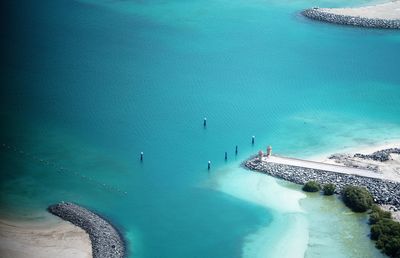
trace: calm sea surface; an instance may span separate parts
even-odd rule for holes
[[[347,147],[368,144],[400,137],[400,32],[343,27],[310,21],[298,15],[300,9],[315,6],[337,6],[367,4],[361,1],[295,1],[227,0],[79,1],[64,0],[18,1],[1,4],[1,100],[0,104],[1,132],[0,213],[23,217],[46,208],[50,204],[63,200],[76,202],[99,212],[114,222],[127,238],[131,257],[382,257],[367,237],[366,216],[353,214],[336,199],[302,194],[297,186],[244,170],[238,165],[249,156],[270,143],[275,153],[300,157],[306,157]],[[212,170],[207,171],[207,161],[212,160]],[[141,150],[144,154],[143,164],[138,160]],[[203,128],[203,117],[208,121],[207,129]],[[253,134],[256,138],[255,146],[250,145]],[[228,151],[228,161],[224,161],[224,151]],[[236,157],[234,151],[237,144],[240,150]]]

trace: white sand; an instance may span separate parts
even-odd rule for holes
[[[358,17],[372,18],[387,19],[393,20],[400,19],[400,0],[391,2],[369,6],[352,8],[321,8],[318,10],[328,13]]]
[[[51,218],[41,221],[13,221],[0,219],[0,257],[5,258],[52,258],[56,257],[61,258],[88,258],[92,257],[91,243],[88,234],[80,228],[70,223],[57,218]]]

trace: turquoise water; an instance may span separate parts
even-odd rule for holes
[[[289,253],[282,253],[283,248],[294,250],[301,257],[381,257],[368,239],[365,219],[350,214],[346,223],[336,219],[349,213],[340,203],[331,203],[319,198],[310,206],[300,200],[309,200],[295,186],[240,169],[239,163],[257,150],[271,143],[276,153],[304,157],[348,147],[398,138],[400,130],[400,75],[397,70],[400,57],[400,34],[395,31],[382,31],[335,26],[306,20],[297,11],[310,6],[345,6],[348,1],[100,1],[14,1],[3,8],[1,100],[0,105],[2,124],[1,142],[12,148],[1,147],[1,212],[26,216],[32,212],[45,209],[49,204],[63,200],[74,201],[102,213],[120,227],[128,241],[131,257],[286,257],[294,257]],[[331,234],[336,224],[354,229],[344,241]],[[332,207],[338,213],[328,218],[331,223],[312,218],[324,218],[323,207]],[[144,163],[139,163],[139,154],[142,150],[145,154]],[[207,160],[212,160],[212,170],[207,172]],[[202,125],[204,116],[208,119],[207,130]],[[256,144],[251,146],[251,135],[256,135]],[[350,5],[367,4],[361,1],[351,1]],[[234,146],[239,145],[239,154],[235,157]],[[224,151],[228,151],[228,162],[224,161]]]

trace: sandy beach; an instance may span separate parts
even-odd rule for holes
[[[392,2],[362,7],[346,8],[320,8],[319,10],[323,12],[340,15],[369,18],[374,19],[378,19],[395,20],[400,19],[400,1],[394,1]]]
[[[49,215],[48,219],[37,221],[16,221],[4,219],[0,219],[0,257],[5,258],[45,258],[49,257],[70,258],[88,258],[92,257],[91,243],[88,235],[84,230],[54,216]]]

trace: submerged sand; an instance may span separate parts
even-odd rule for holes
[[[45,258],[49,257],[68,258],[88,258],[92,257],[92,250],[89,235],[82,229],[70,223],[57,218],[50,218],[39,221],[16,221],[0,219],[0,257],[5,258]]]
[[[362,7],[346,8],[320,8],[317,10],[324,12],[333,14],[350,16],[367,18],[376,19],[396,20],[400,19],[400,1],[394,1],[392,2]]]

